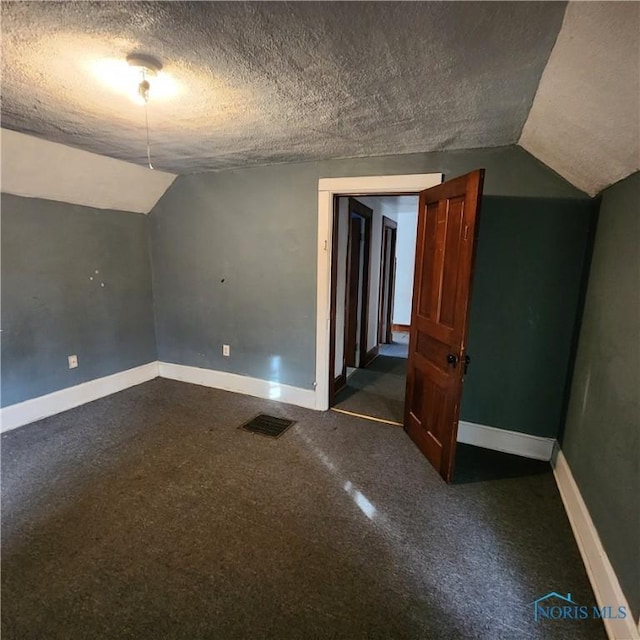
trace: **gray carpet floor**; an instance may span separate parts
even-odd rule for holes
[[[392,344],[381,345],[381,354],[365,369],[357,369],[349,379],[347,387],[337,395],[335,408],[349,411],[365,416],[384,419],[402,423],[406,380],[406,355],[402,355],[408,348],[408,334],[399,334],[407,337],[407,341],[396,341]],[[462,483],[518,477],[549,472],[549,465],[544,462],[458,443],[456,455],[454,483]]]
[[[386,355],[396,357],[408,358],[409,342],[409,333],[392,332],[392,342],[387,344],[379,344],[379,355]]]
[[[404,401],[406,382],[407,359],[401,357],[395,357],[384,355],[378,355],[367,368],[359,368],[348,378],[347,385],[336,397],[334,407],[368,416],[403,423]]]
[[[589,639],[605,639],[601,624],[591,621],[534,622],[532,601],[551,590],[570,593],[579,605],[593,605],[593,595],[551,473],[446,486],[402,430],[331,412],[322,413],[177,382],[159,379],[2,435],[2,640],[61,639],[307,639]],[[278,441],[249,433],[237,427],[261,410],[298,421]]]

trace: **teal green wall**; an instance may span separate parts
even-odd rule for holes
[[[462,419],[551,437],[557,435],[569,355],[564,347],[571,341],[590,214],[589,199],[518,147],[338,160],[262,167],[179,177],[151,212],[150,223],[158,359],[163,361],[236,373],[312,390],[315,377],[317,202],[318,178],[325,177],[441,172],[449,179],[481,167],[486,169],[483,209],[480,227],[476,281],[470,324],[473,361],[465,390]],[[232,356],[226,359],[220,354],[223,342],[232,345]],[[485,396],[489,383],[494,389]]]
[[[472,360],[464,388],[461,417],[468,421],[542,436],[555,437],[561,424],[565,389],[571,362],[571,350],[591,228],[594,220],[592,200],[548,198],[525,198],[484,196],[482,204],[469,327],[468,348]]]
[[[100,209],[48,200],[1,194],[2,220],[1,255],[2,285],[1,299],[2,317],[1,405],[7,406],[155,361],[156,357],[147,215]],[[78,355],[79,367],[69,370],[67,356]]]
[[[636,173],[603,192],[566,424],[561,446],[602,542],[632,609],[635,621],[640,614],[640,280],[640,173]]]

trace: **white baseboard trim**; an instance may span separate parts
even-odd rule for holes
[[[626,619],[603,619],[605,629],[610,640],[638,640],[640,635],[617,577],[611,564],[565,457],[560,449],[556,448],[552,463],[555,477],[560,494],[599,607],[610,606],[626,606],[627,615]]]
[[[207,369],[163,362],[159,362],[159,373],[160,377],[176,380],[248,395],[265,399],[270,399],[311,409],[316,409],[316,394],[314,390],[308,390],[283,384],[221,371]]]
[[[0,410],[0,432],[4,432],[33,422],[56,414],[148,381],[158,376],[158,362],[152,362],[147,364],[90,381],[22,402],[5,407]]]
[[[489,426],[472,423],[459,420],[457,441],[463,443],[535,459],[547,461],[551,460],[555,439],[536,436]]]
[[[159,376],[162,377],[278,401],[316,410],[316,395],[315,391],[230,373],[162,362],[153,362],[145,365],[93,380],[19,403],[5,407],[0,410],[0,433],[28,424],[151,380]]]

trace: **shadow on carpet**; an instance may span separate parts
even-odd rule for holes
[[[453,484],[461,484],[491,480],[514,478],[551,473],[551,468],[549,462],[541,461],[465,444],[458,443],[456,450],[456,461]]]

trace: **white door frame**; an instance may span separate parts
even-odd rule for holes
[[[441,184],[443,177],[441,173],[329,178],[320,178],[318,182],[318,234],[317,257],[317,319],[316,342],[316,380],[315,385],[316,409],[326,411],[329,407],[330,306],[331,280],[331,257],[334,195],[342,195],[415,194],[423,190]]]

